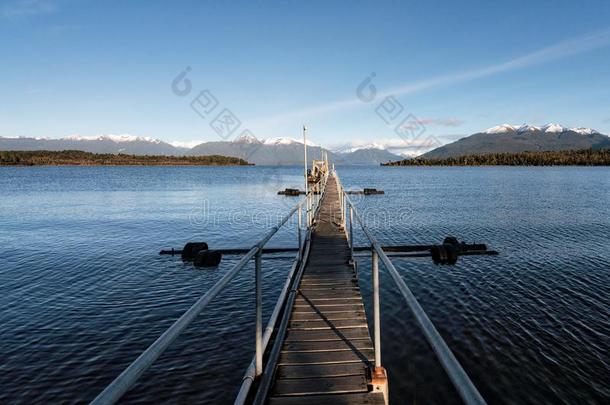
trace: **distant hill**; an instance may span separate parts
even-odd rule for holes
[[[139,137],[128,135],[104,135],[96,137],[67,137],[58,139],[21,137],[15,138],[0,137],[0,150],[26,151],[41,150],[53,151],[72,150],[77,150],[94,153],[98,153],[146,155],[182,155],[189,149],[185,148],[178,148],[168,143],[159,140],[146,137]]]
[[[598,149],[610,146],[610,137],[588,128],[568,128],[555,124],[539,127],[527,125],[515,126],[506,124],[491,128],[483,132],[474,134],[449,144],[445,145],[423,154],[421,158],[440,159],[469,155],[476,155],[496,153],[513,153],[529,151],[552,151]]]
[[[186,155],[209,155],[214,154],[238,157],[259,165],[298,165],[303,163],[303,143],[287,138],[276,138],[263,141],[248,137],[249,138],[239,138],[231,142],[209,142],[198,145],[188,151]],[[365,148],[340,153],[330,151],[319,146],[307,145],[308,159],[321,159],[325,151],[328,155],[329,160],[338,165],[376,165],[399,159],[399,156],[386,150],[371,148]]]
[[[50,166],[165,166],[223,166],[248,165],[248,162],[238,158],[214,155],[210,156],[198,156],[194,157],[184,156],[168,156],[113,154],[98,154],[87,152],[71,150],[63,151],[46,151],[0,151],[0,166],[37,166],[41,165]]]
[[[434,158],[422,158],[422,157],[407,159],[386,164],[383,166],[501,166],[610,166],[610,149],[596,149],[561,151],[543,151],[535,152],[499,153],[472,155],[466,155],[438,159]]]
[[[216,155],[240,158],[257,165],[299,165],[303,163],[303,143],[289,138],[275,138],[260,140],[253,137],[241,137],[231,141],[219,141],[202,143],[192,148],[178,147],[157,139],[127,135],[104,135],[96,137],[82,137],[76,136],[57,139],[20,137],[16,138],[0,137],[0,150],[9,151],[30,151],[41,150],[52,151],[77,150],[94,153],[113,154],[183,156],[203,156]],[[325,151],[333,163],[340,165],[375,165],[399,159],[401,157],[386,150],[372,147],[342,152],[332,152],[319,146],[308,144],[308,159],[321,158]]]
[[[303,163],[303,143],[287,138],[278,138],[267,140],[259,140],[255,138],[248,137],[244,138],[238,138],[234,141],[212,142],[203,143],[194,147],[187,152],[187,155],[197,156],[198,155],[210,155],[214,154],[228,156],[232,156],[244,159],[257,165],[297,165]],[[308,159],[322,158],[322,152],[326,150],[318,146],[307,145]],[[334,161],[332,156],[329,152],[329,159]]]
[[[369,148],[364,149],[359,149],[349,152],[339,154],[335,154],[335,161],[339,164],[351,165],[368,164],[374,163],[375,164],[379,164],[394,161],[400,157],[400,156],[383,149]]]

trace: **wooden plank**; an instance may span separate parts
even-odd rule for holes
[[[343,280],[337,279],[332,279],[314,280],[305,282],[301,282],[300,289],[305,289],[309,290],[311,289],[345,287],[349,288],[358,287],[358,282],[353,278]]]
[[[341,305],[329,306],[317,306],[305,305],[295,306],[293,310],[293,314],[300,313],[319,313],[326,314],[338,312],[351,311],[364,311],[364,307],[362,303],[358,303],[346,304]]]
[[[358,376],[348,376],[305,379],[277,380],[274,389],[273,396],[302,395],[307,395],[339,393],[349,393],[368,392],[367,382],[364,376],[356,375]]]
[[[345,363],[365,363],[374,361],[374,351],[371,349],[364,349],[360,350],[357,349],[353,350],[330,351],[322,352],[285,352],[280,355],[279,365],[298,364],[304,365],[309,364],[322,364]]]
[[[349,297],[355,296],[361,298],[360,290],[358,286],[345,284],[342,286],[338,286],[330,287],[326,286],[318,287],[312,289],[308,286],[299,287],[299,293],[295,299],[313,299],[326,297],[331,298],[341,298],[341,294],[345,295],[347,292],[351,293]]]
[[[328,286],[337,285],[351,285],[358,286],[358,282],[353,275],[351,275],[344,277],[334,277],[324,276],[316,277],[312,276],[302,279],[300,286],[302,288],[306,288],[310,286],[325,285],[330,285]]]
[[[310,276],[321,276],[344,277],[349,277],[349,276],[353,277],[354,275],[353,271],[349,268],[341,269],[332,269],[322,267],[318,269],[313,269],[307,273]]]
[[[363,310],[359,311],[339,311],[321,312],[313,310],[306,312],[293,312],[291,316],[291,321],[318,321],[326,319],[332,321],[338,320],[359,319],[363,319],[366,321],[365,313]]]
[[[339,289],[343,288],[350,289],[359,289],[359,285],[357,281],[353,279],[347,279],[343,280],[339,279],[322,279],[320,280],[312,280],[300,285],[299,288],[301,290],[308,291],[313,290],[328,289],[332,288]]]
[[[348,263],[350,252],[344,231],[334,222],[339,216],[337,184],[331,179],[315,220],[309,258],[298,291],[282,346],[269,403],[278,405],[327,404],[385,404],[383,394],[370,392],[369,369],[374,361],[374,351],[367,325],[367,320],[355,271]]]
[[[308,341],[304,342],[294,341],[285,342],[282,348],[282,352],[306,352],[327,351],[354,350],[373,349],[373,345],[371,341],[367,339],[363,339],[359,340],[354,340],[346,341],[342,340],[328,341]]]
[[[324,305],[333,305],[352,304],[357,303],[362,301],[361,297],[357,295],[350,297],[337,297],[339,298],[331,297],[317,297],[305,300],[303,296],[298,296],[295,300],[296,305],[307,305],[311,306]]]
[[[347,289],[343,290],[337,289],[332,290],[324,291],[299,291],[298,297],[306,300],[325,299],[350,298],[362,299],[360,294],[359,290]]]
[[[360,375],[365,375],[366,371],[366,367],[364,363],[341,363],[337,364],[328,364],[306,365],[282,365],[278,367],[276,375],[277,379],[295,379],[306,378],[329,377],[337,376]]]
[[[298,320],[290,321],[288,326],[290,330],[314,330],[337,329],[356,328],[360,328],[367,327],[366,319],[361,318],[357,319],[335,320],[334,321],[328,320],[320,320],[316,321],[312,320],[306,321],[302,321]]]
[[[379,393],[355,393],[350,394],[320,395],[298,397],[294,396],[274,397],[270,397],[268,404],[273,405],[347,405],[361,404],[364,405],[385,405],[383,394]]]
[[[367,328],[350,328],[352,329],[336,330],[315,330],[311,331],[295,330],[288,330],[286,336],[286,341],[326,341],[352,339],[371,339]]]

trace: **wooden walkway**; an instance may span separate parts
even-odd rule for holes
[[[385,404],[383,393],[372,391],[370,370],[374,362],[374,350],[367,324],[363,303],[354,269],[349,263],[350,253],[346,235],[340,225],[339,195],[335,178],[330,175],[314,226],[308,260],[299,287],[275,374],[275,379],[268,402],[273,405],[328,404]]]

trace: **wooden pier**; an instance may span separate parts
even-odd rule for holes
[[[381,344],[379,262],[383,265],[405,300],[406,305],[464,403],[471,405],[485,405],[484,400],[389,258],[361,218],[334,170],[329,170],[327,159],[315,162],[310,175],[306,176],[305,198],[298,203],[250,249],[224,249],[224,253],[244,254],[228,271],[97,396],[91,403],[95,405],[109,405],[117,403],[139,378],[248,264],[254,261],[255,289],[254,311],[255,323],[254,356],[245,373],[234,405],[256,404],[287,405],[366,404],[387,405],[389,401],[387,374],[382,365]],[[296,215],[297,242],[296,255],[267,326],[263,327],[263,254],[286,250],[266,247],[267,242]],[[369,331],[354,260],[354,248],[353,227],[358,223],[369,243],[366,248],[370,250],[373,305],[369,314],[373,327],[373,337]],[[436,256],[449,257],[448,264],[459,254],[492,253],[478,245],[459,244],[455,238],[446,238]],[[401,252],[422,252],[434,259],[434,246],[398,246]],[[203,252],[208,252],[206,243],[198,243]],[[178,251],[161,251],[173,255]],[[313,185],[307,192],[308,182]]]
[[[375,357],[357,277],[353,267],[346,233],[341,223],[342,213],[337,180],[330,175],[313,225],[309,255],[298,288],[287,329],[283,339],[281,350],[268,403],[274,405],[321,404],[385,404],[384,393],[374,389],[371,376]]]

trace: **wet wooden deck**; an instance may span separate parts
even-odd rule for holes
[[[268,401],[271,405],[330,404],[385,404],[383,393],[372,392],[370,370],[374,362],[374,352],[358,282],[354,269],[349,263],[350,255],[346,234],[340,226],[340,206],[336,180],[330,175],[313,230],[309,256],[298,290],[275,374],[275,380]]]

